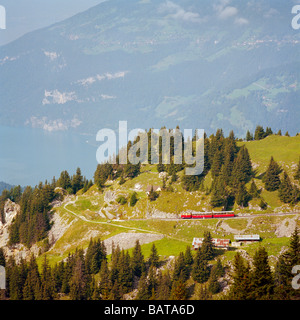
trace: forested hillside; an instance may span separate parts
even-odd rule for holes
[[[1,222],[0,240],[2,244],[3,259],[8,267],[8,291],[4,294],[10,299],[133,299],[187,299],[217,299],[221,297],[233,299],[290,299],[296,293],[287,289],[288,269],[292,262],[299,261],[299,240],[297,228],[299,224],[300,136],[291,137],[288,133],[274,132],[270,128],[257,127],[254,133],[248,132],[244,140],[236,138],[232,130],[226,138],[221,128],[213,135],[204,137],[205,164],[203,174],[196,176],[185,176],[186,163],[174,164],[174,140],[171,139],[171,164],[123,164],[115,164],[103,163],[96,167],[93,181],[85,179],[79,167],[73,175],[64,171],[50,182],[46,181],[33,188],[28,186],[24,190],[19,186],[3,192],[0,198]],[[242,233],[258,233],[261,237],[261,245],[253,244],[238,250],[238,255],[233,247],[228,251],[212,248],[211,237],[226,238],[233,241],[233,235]],[[181,214],[187,212],[206,212],[234,210],[237,218],[188,221],[180,219]],[[193,237],[205,237],[207,246],[195,252],[190,249]],[[12,222],[9,216],[12,209],[7,209],[7,202],[19,205]],[[258,279],[262,269],[268,282],[262,285]],[[239,295],[240,286],[249,288]],[[138,240],[134,246],[132,238],[135,233]],[[136,140],[128,143],[128,149],[137,142]],[[249,275],[248,279],[240,279],[241,274]],[[233,287],[230,279],[236,279]]]

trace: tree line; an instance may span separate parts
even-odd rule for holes
[[[78,249],[64,260],[51,267],[45,255],[41,268],[37,265],[36,260],[32,255],[29,262],[22,260],[17,264],[11,256],[6,262],[1,248],[0,253],[0,264],[6,266],[6,290],[2,292],[2,298],[14,300],[49,300],[65,298],[76,300],[118,300],[134,298],[138,300],[185,300],[190,298],[204,300],[213,299],[214,295],[223,291],[219,280],[225,275],[225,268],[218,256],[218,250],[213,247],[210,232],[205,232],[203,244],[193,255],[189,246],[175,258],[174,268],[160,268],[165,262],[161,260],[155,244],[152,245],[150,255],[147,261],[144,257],[138,239],[131,254],[113,245],[110,261],[108,260],[104,243],[100,240],[91,239],[86,251]],[[273,272],[269,264],[267,251],[261,246],[255,251],[252,268],[239,252],[235,254],[233,262],[233,270],[230,274],[230,287],[228,292],[216,298],[235,300],[283,300],[300,299],[300,294],[292,285],[293,275],[292,268],[300,263],[300,245],[299,232],[297,227],[291,237],[288,249],[280,255]],[[191,285],[191,278],[196,285],[196,290]],[[134,289],[138,289],[136,295],[131,296]]]
[[[98,164],[94,174],[94,181],[86,179],[82,174],[79,167],[74,175],[70,175],[66,170],[62,171],[58,179],[54,177],[51,182],[40,183],[36,188],[28,187],[23,189],[19,186],[3,191],[0,197],[0,220],[5,224],[4,207],[7,198],[20,205],[20,211],[10,229],[10,244],[22,243],[30,247],[33,243],[45,239],[50,228],[51,202],[62,197],[60,193],[54,192],[55,188],[60,187],[69,194],[76,194],[80,189],[84,193],[95,184],[100,191],[104,190],[107,181],[119,179],[120,186],[127,180],[137,177],[141,171],[141,163],[133,164],[129,163],[125,165],[119,163],[119,155],[117,155],[115,164],[106,163]],[[210,203],[212,207],[220,207],[225,210],[232,208],[235,203],[239,206],[246,207],[251,199],[259,199],[259,204],[262,209],[267,209],[267,204],[261,196],[261,192],[254,181],[254,174],[249,153],[245,146],[238,147],[236,138],[233,131],[225,138],[222,129],[219,129],[209,137],[204,134],[204,170],[202,174],[197,176],[190,176],[184,175],[181,180],[182,187],[187,191],[201,190],[210,196]],[[262,180],[267,191],[278,191],[279,198],[284,203],[295,205],[300,199],[300,192],[298,186],[292,182],[286,171],[282,173],[282,169],[276,162],[272,156],[270,162]],[[175,146],[174,138],[171,134],[170,143],[170,155],[171,163],[167,165],[162,164],[162,155],[161,136],[158,149],[160,162],[157,166],[158,172],[166,172],[171,178],[167,186],[167,180],[164,176],[162,183],[162,190],[173,192],[172,184],[178,180],[177,173],[189,166],[184,161],[184,154],[182,165],[174,164]],[[261,139],[273,132],[269,127],[265,131],[262,126],[257,126],[255,135],[256,139]],[[210,188],[205,188],[203,182],[205,177],[210,172],[213,181]],[[151,161],[151,129],[147,133],[148,143],[148,160]],[[154,201],[160,196],[152,188],[148,196],[150,201]],[[295,181],[300,182],[300,157],[294,176]],[[138,202],[137,194],[132,194],[129,200],[132,207]],[[134,142],[128,141],[127,152],[132,145],[137,142],[138,137]],[[194,145],[197,138],[197,131],[192,140]],[[128,199],[120,199],[120,203],[126,204]],[[250,182],[249,188],[245,186]]]

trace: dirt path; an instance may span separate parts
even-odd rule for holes
[[[142,229],[141,228],[129,227],[119,224],[115,224],[112,222],[106,222],[96,221],[90,220],[83,216],[78,214],[67,208],[67,206],[71,204],[75,204],[77,197],[76,198],[76,199],[72,201],[68,201],[68,202],[64,204],[64,209],[68,212],[80,219],[88,223],[95,224],[102,224],[125,229],[137,232],[141,232],[159,235],[175,240],[187,243],[189,243],[188,241],[181,239],[176,238],[162,233],[150,230]]]

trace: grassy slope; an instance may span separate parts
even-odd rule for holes
[[[192,221],[177,221],[147,220],[129,221],[130,217],[144,219],[146,211],[151,212],[155,209],[168,213],[179,213],[187,209],[198,210],[211,210],[209,203],[209,197],[203,192],[188,193],[183,190],[179,181],[173,185],[175,192],[162,192],[160,196],[155,202],[151,203],[147,198],[145,191],[148,185],[161,185],[162,181],[159,177],[155,166],[147,165],[142,168],[142,174],[134,179],[128,181],[120,187],[117,180],[107,187],[106,191],[113,191],[118,195],[123,195],[128,198],[137,184],[141,184],[141,189],[138,193],[139,200],[133,209],[127,204],[122,206],[114,202],[107,204],[104,200],[104,194],[98,192],[95,186],[83,195],[79,192],[75,204],[69,204],[66,208],[94,222],[87,222],[79,219],[62,207],[56,209],[62,219],[68,222],[75,220],[62,237],[57,242],[52,250],[48,253],[51,262],[56,262],[66,257],[68,253],[78,247],[86,248],[90,237],[94,235],[101,238],[106,239],[119,233],[131,231],[119,227],[120,225],[132,228],[140,228],[165,234],[165,238],[156,242],[160,254],[164,256],[176,255],[185,250],[186,246],[192,242],[193,237],[202,237],[205,230],[211,231],[213,237],[225,237],[233,240],[233,235],[217,228],[218,220]],[[294,137],[282,137],[273,135],[261,141],[239,142],[239,145],[245,144],[249,151],[253,164],[257,171],[255,180],[258,186],[262,188],[261,174],[265,171],[272,155],[279,164],[292,176],[300,155],[300,136]],[[268,217],[262,218],[258,217],[253,220],[251,227],[247,228],[248,219],[232,219],[226,220],[226,224],[236,230],[251,233],[259,233],[263,239],[262,244],[267,246],[273,254],[278,254],[282,246],[287,244],[288,239],[284,238],[277,239],[275,233],[275,224],[283,221],[284,217]],[[283,206],[278,197],[277,192],[268,192],[262,189],[262,196],[270,206],[269,210]],[[109,225],[97,224],[108,220],[103,209],[107,209],[111,213],[120,217],[125,221],[113,222]],[[142,245],[145,256],[149,255],[151,244]],[[210,174],[205,179],[204,187],[209,187],[211,179]],[[251,252],[257,245],[249,246]],[[226,256],[230,257],[233,252],[228,252]],[[105,216],[99,216],[100,209]]]

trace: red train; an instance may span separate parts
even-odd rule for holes
[[[184,219],[200,219],[219,218],[226,218],[235,217],[235,215],[233,211],[224,211],[220,212],[207,212],[194,214],[190,213],[187,213],[181,214],[181,218]]]

